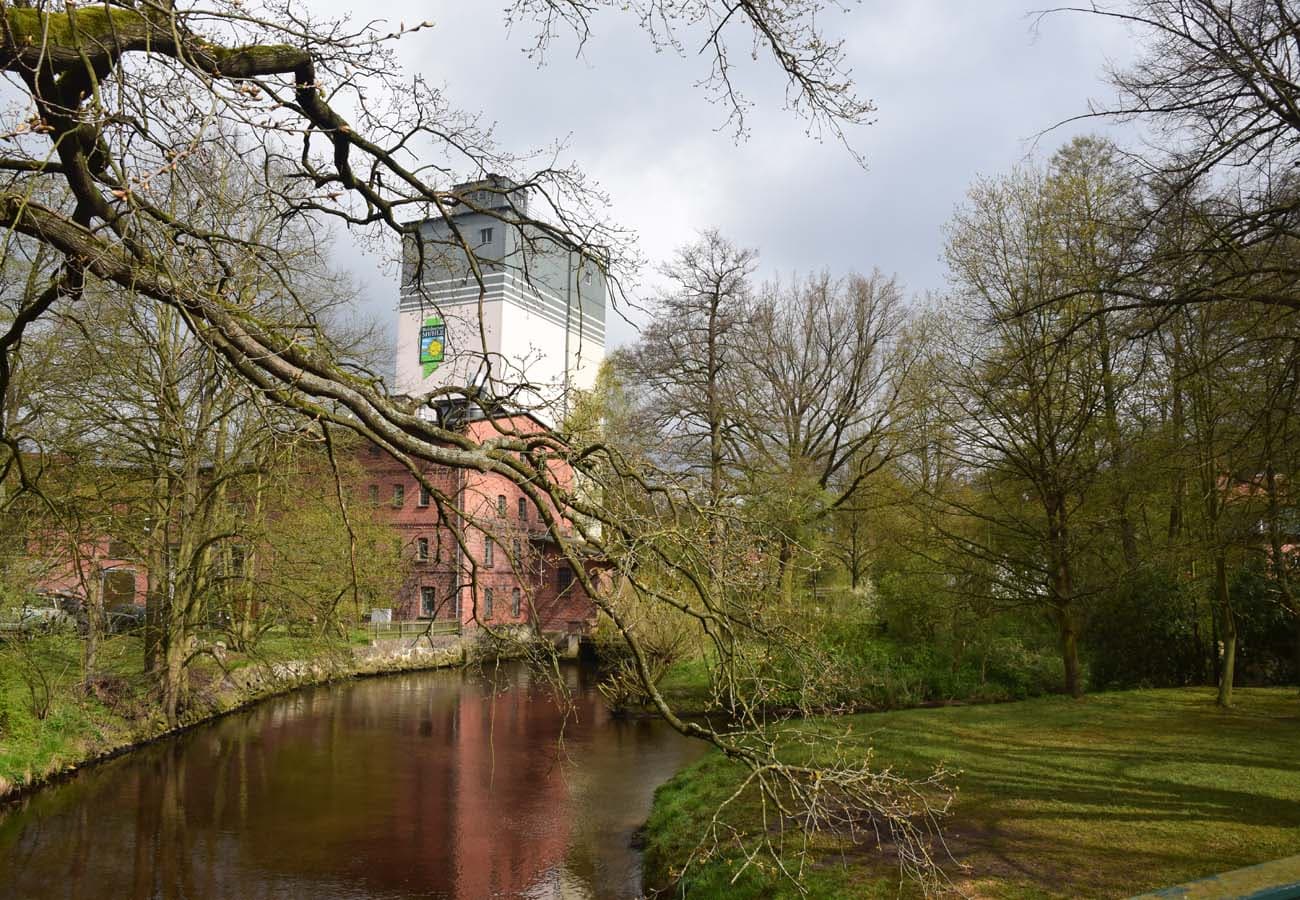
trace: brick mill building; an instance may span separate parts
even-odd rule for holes
[[[453,621],[466,628],[482,625],[529,625],[538,632],[585,632],[595,619],[595,608],[552,531],[532,500],[505,475],[417,462],[430,485],[449,499],[456,512],[449,523],[430,493],[403,464],[372,444],[359,451],[364,488],[356,494],[368,499],[379,519],[398,534],[409,571],[392,605],[393,619]],[[476,442],[506,435],[524,435],[544,432],[547,426],[531,414],[500,411],[465,414],[463,405],[456,428]],[[572,471],[560,461],[549,462],[549,477],[566,490],[572,488]],[[591,578],[599,582],[602,566],[598,560],[585,556],[580,563]],[[558,518],[561,536],[572,536],[572,524]]]

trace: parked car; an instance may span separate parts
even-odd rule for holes
[[[105,612],[106,629],[109,633],[118,634],[134,631],[143,627],[145,620],[145,611],[143,607],[132,605],[118,605]]]
[[[73,629],[76,625],[76,619],[64,609],[57,595],[39,593],[31,596],[17,612],[16,622],[17,630],[28,632],[48,632]]]

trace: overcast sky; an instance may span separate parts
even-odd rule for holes
[[[782,79],[769,67],[740,73],[751,101],[748,139],[738,145],[724,125],[725,112],[694,85],[708,72],[704,58],[655,52],[630,16],[610,13],[595,17],[592,37],[579,56],[573,39],[562,36],[541,68],[524,53],[533,36],[527,29],[505,30],[500,0],[390,0],[378,7],[394,23],[432,19],[436,27],[398,42],[401,63],[441,87],[460,108],[483,111],[503,148],[523,152],[565,139],[568,155],[611,196],[610,219],[638,233],[641,253],[652,263],[664,260],[700,228],[714,226],[739,244],[760,249],[763,275],[799,273],[826,268],[836,274],[874,268],[897,274],[912,295],[944,288],[943,227],[975,176],[1002,173],[1032,152],[1046,156],[1072,134],[1099,126],[1062,128],[1037,139],[1039,132],[1085,110],[1088,98],[1108,98],[1103,68],[1132,58],[1133,39],[1126,29],[1096,16],[1054,14],[1034,27],[1033,11],[1047,4],[1013,0],[869,0],[824,20],[828,35],[844,38],[860,93],[876,102],[875,122],[849,136],[868,164],[862,169],[842,145],[810,139],[801,121],[782,108]],[[397,278],[343,238],[337,263],[354,272],[363,287],[363,313],[382,322],[395,319]],[[632,339],[635,329],[612,317],[610,347]],[[335,0],[313,0],[322,14],[339,15],[356,5]],[[653,272],[646,272],[644,293],[653,289]]]

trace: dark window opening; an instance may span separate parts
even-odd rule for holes
[[[493,589],[489,587],[485,589],[484,593],[483,614],[483,619],[491,619],[493,612]]]
[[[110,538],[108,542],[107,551],[107,557],[111,559],[125,559],[130,558],[132,554],[130,546],[124,541],[116,538]]]
[[[429,507],[431,500],[431,492],[425,485],[421,484],[419,488],[418,503],[418,507]]]
[[[430,617],[434,617],[436,606],[436,593],[434,587],[421,587],[421,612],[423,616]]]
[[[378,486],[373,484],[368,487],[369,502],[373,506],[377,506],[379,502],[378,493]]]
[[[520,497],[517,502],[518,512],[518,517],[522,523],[528,521],[528,508],[526,498]]]
[[[400,484],[393,484],[392,501],[393,508],[401,508],[404,504],[404,498],[405,494],[404,489],[404,485]]]
[[[103,607],[110,610],[118,607],[134,605],[136,579],[134,571],[126,570],[109,570],[104,572],[103,579]]]
[[[483,565],[487,568],[492,568],[494,565],[494,545],[493,540],[489,537],[485,537],[484,544]]]
[[[491,242],[493,237],[493,227],[480,228],[480,244],[487,244]]]
[[[422,537],[417,539],[417,558],[422,561],[427,561],[429,558],[429,539]]]
[[[506,514],[506,499],[505,495],[498,495],[496,507],[497,511],[497,517],[504,518]]]
[[[573,573],[570,567],[566,566],[560,566],[557,571],[557,591],[562,593],[569,588],[573,581]]]
[[[521,590],[517,587],[512,589],[511,600],[511,615],[516,618],[519,617],[521,608]]]

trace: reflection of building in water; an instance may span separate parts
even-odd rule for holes
[[[567,719],[521,666],[505,669],[494,695],[482,680],[457,672],[404,675],[297,693],[106,763],[0,813],[0,894],[11,896],[248,898],[308,897],[323,900],[363,897],[638,897],[634,854],[627,845],[634,824],[644,819],[654,787],[699,750],[654,722],[612,723],[591,686],[573,682],[574,714]]]
[[[557,422],[567,408],[569,388],[590,389],[604,355],[607,288],[604,273],[596,262],[556,244],[539,226],[514,224],[529,217],[529,193],[499,175],[456,187],[462,201],[451,209],[449,217],[423,220],[405,242],[398,325],[397,391],[417,398],[438,389],[478,385],[518,407],[531,409],[548,422]]]

